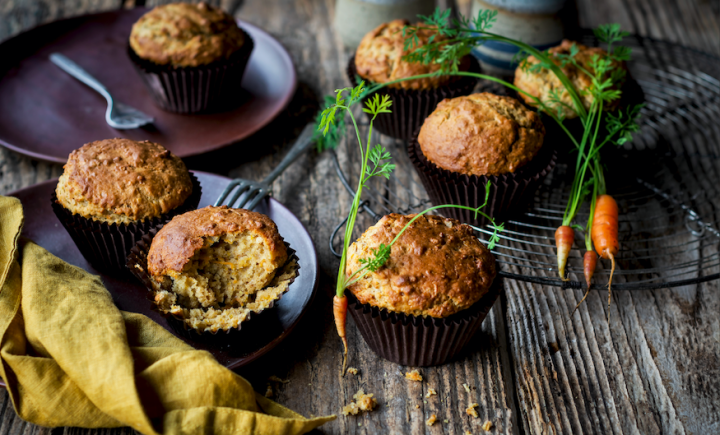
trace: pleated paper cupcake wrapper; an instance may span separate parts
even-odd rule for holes
[[[428,194],[433,205],[452,204],[476,208],[483,204],[485,197],[485,186],[489,180],[491,184],[487,205],[481,210],[498,221],[503,219],[510,212],[524,205],[533,195],[542,182],[543,178],[549,174],[555,166],[557,158],[556,151],[546,143],[532,161],[514,173],[497,176],[470,176],[439,168],[425,157],[418,143],[417,135],[408,143],[408,155],[419,176]],[[479,214],[477,220],[473,211],[454,208],[445,208],[437,210],[441,214],[475,226],[481,226],[490,222]]]
[[[128,258],[127,267],[135,277],[139,279],[147,289],[147,297],[153,311],[157,312],[163,316],[176,334],[188,340],[219,346],[231,345],[244,337],[246,332],[242,327],[257,325],[261,327],[261,319],[267,315],[277,304],[285,293],[289,290],[292,284],[299,275],[300,271],[299,260],[295,252],[288,243],[284,242],[288,251],[288,259],[281,269],[294,260],[298,263],[294,276],[289,282],[286,290],[260,312],[251,311],[243,321],[235,328],[213,332],[208,330],[200,332],[188,326],[184,321],[182,317],[162,310],[158,307],[154,299],[155,293],[147,267],[147,259],[152,241],[160,228],[152,230],[141,239],[132,249]]]
[[[470,341],[479,328],[498,297],[500,287],[496,281],[491,287],[487,294],[469,308],[454,315],[443,319],[413,316],[392,312],[359,302],[350,292],[347,293],[349,310],[361,334],[368,345],[374,352],[385,359],[402,365],[419,367],[440,365],[450,361],[459,354]]]
[[[388,136],[409,141],[415,132],[443,99],[456,97],[471,94],[479,79],[468,77],[460,77],[447,84],[434,89],[424,90],[399,89],[387,87],[382,88],[378,93],[390,95],[392,102],[391,113],[378,115],[373,124],[373,128]],[[350,58],[346,72],[351,83],[355,86],[359,85],[357,70],[355,66],[355,59],[354,55]],[[479,62],[472,56],[468,56],[470,60],[470,72],[480,72]]]
[[[200,183],[192,172],[190,176],[194,190],[182,205],[161,216],[136,223],[126,224],[111,224],[100,222],[74,214],[58,203],[56,193],[52,193],[51,204],[53,211],[69,234],[85,259],[97,270],[116,277],[128,277],[126,266],[127,258],[130,251],[143,236],[151,230],[168,222],[175,216],[197,208],[202,193]]]
[[[246,41],[244,45],[227,60],[215,62],[206,66],[173,68],[167,65],[158,65],[137,56],[132,48],[128,47],[128,54],[145,85],[157,104],[163,109],[172,112],[184,114],[229,110],[240,101],[241,83],[254,44],[249,35],[245,33]]]

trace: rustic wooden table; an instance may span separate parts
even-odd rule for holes
[[[275,389],[275,400],[305,415],[337,414],[359,388],[375,394],[381,406],[375,412],[355,417],[341,417],[321,428],[321,433],[484,433],[480,426],[488,419],[494,424],[490,433],[531,434],[630,433],[707,434],[720,432],[720,283],[712,282],[685,289],[616,292],[608,323],[604,314],[604,294],[593,291],[581,311],[582,323],[569,320],[569,313],[581,296],[581,292],[506,281],[502,298],[496,303],[466,357],[441,367],[423,369],[424,383],[405,381],[404,368],[373,355],[349,319],[350,364],[360,370],[357,376],[338,377],[341,347],[331,322],[330,295],[338,262],[327,248],[329,231],[346,213],[351,199],[335,175],[329,155],[305,155],[274,183],[275,197],[288,206],[305,224],[315,240],[322,270],[321,287],[309,313],[287,341],[259,361],[239,371],[262,393],[271,374],[291,381]],[[213,0],[239,17],[266,29],[288,47],[299,73],[299,87],[289,107],[269,126],[247,140],[222,151],[187,161],[190,168],[259,180],[278,163],[290,142],[313,116],[319,97],[347,84],[343,72],[349,54],[332,28],[335,0]],[[591,27],[604,22],[619,22],[625,30],[670,40],[720,56],[720,2],[712,0],[578,0],[577,10],[580,26]],[[37,24],[68,16],[132,6],[134,0],[4,0],[0,2],[0,41]],[[0,195],[58,176],[62,166],[35,161],[0,147]],[[127,433],[130,429],[88,431],[74,428],[46,429],[19,420],[5,390],[0,395],[0,435],[54,433]],[[477,401],[479,418],[466,416],[465,407]],[[426,428],[425,419],[436,413],[439,423]],[[425,400],[424,393],[430,387],[439,394]],[[340,150],[340,163],[347,167],[347,156]]]

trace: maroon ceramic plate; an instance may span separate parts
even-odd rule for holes
[[[189,340],[183,340],[196,348],[210,351],[220,363],[230,368],[239,367],[263,355],[284,339],[298,322],[311,301],[317,284],[318,265],[314,246],[310,236],[300,221],[285,207],[277,201],[271,198],[254,209],[269,216],[277,225],[280,233],[295,251],[299,259],[300,274],[288,291],[276,305],[277,308],[263,314],[262,324],[253,325],[252,321],[242,328],[243,338],[238,343],[223,347],[205,345]],[[50,204],[51,194],[58,180],[51,180],[8,194],[21,199],[25,213],[25,221],[22,234],[55,255],[70,263],[100,276],[111,294],[116,305],[122,310],[145,314],[172,332],[170,327],[162,316],[151,309],[151,303],[147,297],[147,289],[137,281],[121,281],[98,273],[84,259],[52,211]],[[203,193],[200,203],[200,208],[212,204],[227,184],[228,178],[201,172],[194,172],[201,184]]]
[[[133,67],[127,53],[128,38],[132,24],[148,9],[136,8],[65,19],[34,28],[0,44],[0,144],[22,154],[41,160],[65,163],[70,152],[85,143],[104,138],[123,137],[138,140],[150,140],[160,143],[180,157],[188,157],[220,148],[247,137],[271,121],[288,103],[296,89],[296,75],[290,56],[278,42],[259,28],[244,22],[238,23],[253,39],[255,46],[242,82],[245,92],[236,109],[221,113],[197,115],[182,115],[166,112],[156,106]],[[104,119],[106,103],[103,97],[50,62],[47,57],[55,51],[64,54],[102,82],[119,101],[134,106],[155,118],[153,126],[131,130],[116,130],[108,126]]]

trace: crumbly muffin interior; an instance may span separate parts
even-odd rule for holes
[[[240,233],[234,233],[204,238],[205,246],[196,252],[180,273],[164,276],[161,286],[164,290],[169,290],[176,295],[174,302],[186,308],[229,307],[243,307],[254,301],[257,291],[267,286],[275,276],[276,270],[271,261],[270,248],[265,239],[247,231]]]

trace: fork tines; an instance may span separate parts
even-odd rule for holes
[[[216,206],[222,205],[232,192],[232,195],[225,205],[235,208],[243,208],[251,210],[266,196],[269,194],[269,190],[260,184],[247,180],[237,179],[230,182],[214,204]]]

